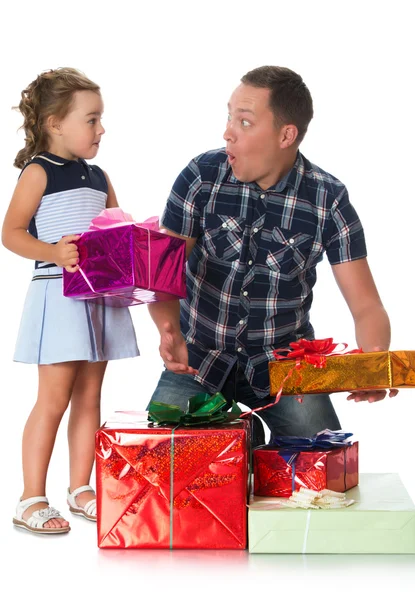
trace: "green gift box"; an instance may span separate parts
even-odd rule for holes
[[[415,554],[415,507],[397,473],[382,473],[380,474],[360,474],[359,485],[346,492],[346,497],[355,500],[354,504],[346,508],[334,509],[318,509],[283,508],[277,503],[275,498],[268,498],[251,496],[248,516],[249,538],[249,553],[305,554]]]

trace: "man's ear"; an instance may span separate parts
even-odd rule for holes
[[[284,149],[288,148],[294,144],[298,137],[298,130],[296,126],[292,124],[288,124],[283,126],[281,130],[281,136],[282,134],[281,143],[281,148]]]
[[[52,134],[60,136],[61,134],[61,122],[56,116],[52,115],[47,118],[46,125],[47,128],[49,133]]]

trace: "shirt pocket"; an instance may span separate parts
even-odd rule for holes
[[[204,234],[205,248],[212,257],[228,262],[236,261],[240,256],[242,248],[244,225],[245,218],[241,217],[217,214],[205,214]]]
[[[314,238],[312,235],[300,232],[294,232],[283,228],[275,227],[272,232],[271,247],[267,255],[266,263],[269,268],[282,279],[288,281],[295,278],[306,268],[311,256]]]

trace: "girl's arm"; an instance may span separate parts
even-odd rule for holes
[[[29,259],[53,263],[71,270],[77,270],[78,254],[76,245],[70,242],[75,241],[80,236],[65,236],[56,244],[50,244],[36,239],[27,231],[29,224],[39,205],[47,183],[47,177],[43,168],[36,164],[31,164],[23,172],[17,184],[4,220],[2,231],[2,243],[6,248],[19,255]]]
[[[114,208],[119,206],[118,203],[114,189],[107,173],[104,170],[104,174],[107,181],[108,187],[108,193],[107,197],[106,208]]]

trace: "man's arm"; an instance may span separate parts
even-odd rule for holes
[[[338,286],[350,310],[354,320],[356,341],[365,352],[373,351],[388,350],[390,343],[390,325],[389,318],[380,298],[368,264],[366,258],[332,265],[333,273]],[[348,397],[357,401],[364,400],[371,402],[383,399],[386,394],[386,390],[355,392]],[[397,395],[397,390],[391,390],[389,396]]]
[[[180,330],[180,307],[179,300],[172,300],[174,301],[150,303],[148,306],[150,315],[157,327],[160,334],[160,345],[159,350],[162,358],[167,369],[177,373],[197,374],[197,371],[188,365],[188,354],[186,344]],[[192,251],[196,242],[196,238],[186,238],[166,229],[161,229],[160,231],[169,235],[186,240],[186,260]]]
[[[356,340],[359,346],[365,351],[372,351],[376,348],[387,350],[390,344],[390,325],[388,316],[383,306],[366,259],[361,259],[354,261],[333,265],[332,270],[338,286],[350,310],[354,320]]]

